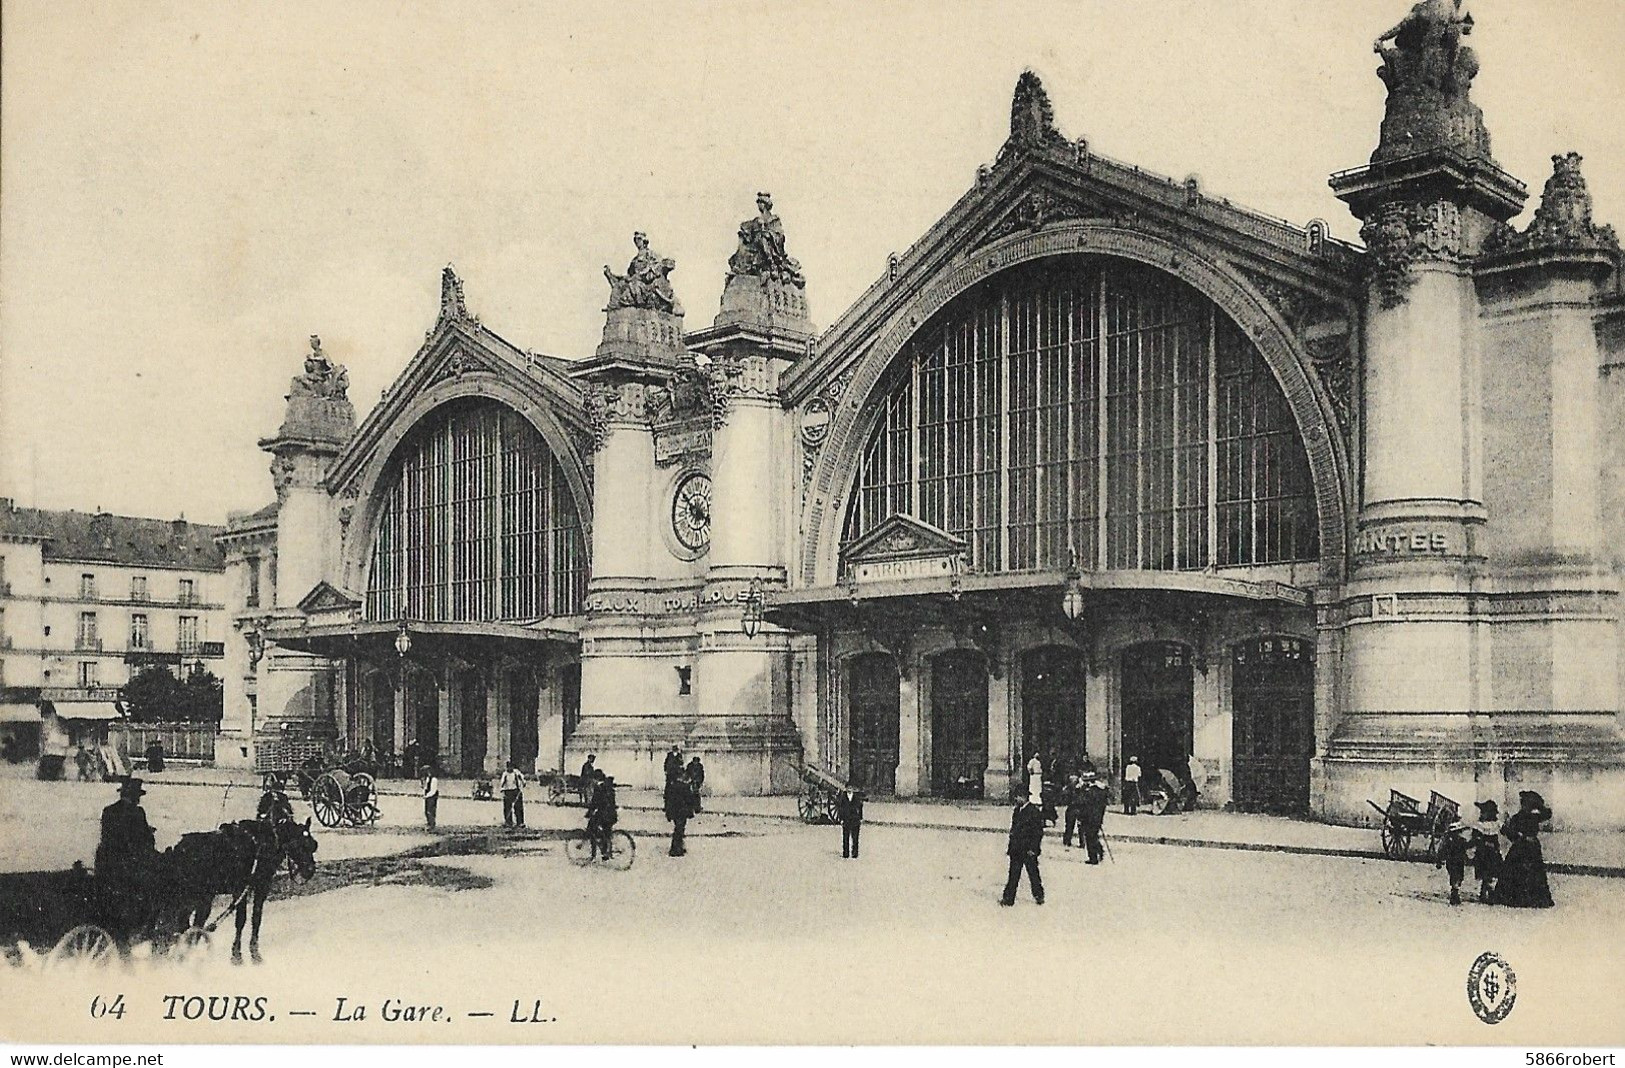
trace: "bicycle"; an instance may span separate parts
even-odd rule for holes
[[[566,840],[565,851],[571,862],[581,867],[596,862],[602,862],[614,870],[623,871],[629,869],[634,862],[636,848],[635,841],[629,833],[621,830],[612,831],[610,837],[610,848],[607,856],[596,856],[591,838],[585,830],[574,831]]]

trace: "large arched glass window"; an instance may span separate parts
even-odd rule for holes
[[[1302,444],[1281,390],[1255,346],[1209,299],[1167,274],[1121,260],[1068,256],[1001,273],[957,299],[918,332],[897,359],[877,395],[877,417],[865,444],[843,531],[848,543],[894,513],[908,513],[967,539],[971,567],[985,572],[1066,568],[1074,555],[1082,569],[1187,569],[1316,559],[1319,552],[1313,489]]]
[[[531,423],[510,409],[493,401],[471,400],[444,405],[421,422],[400,446],[383,481],[386,491],[372,548],[366,604],[369,619],[436,621],[520,621],[578,613],[587,580],[587,557],[579,514],[563,470]]]

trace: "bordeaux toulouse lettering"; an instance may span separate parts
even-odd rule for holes
[[[1449,551],[1447,535],[1441,532],[1391,533],[1365,532],[1358,536],[1355,543],[1355,553],[1360,554],[1443,554]]]

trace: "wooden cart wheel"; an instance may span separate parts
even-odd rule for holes
[[[825,795],[822,814],[823,822],[831,824],[835,824],[839,822],[839,816],[836,796],[832,795]]]
[[[345,817],[346,804],[342,787],[331,774],[325,774],[310,787],[309,800],[317,820],[325,828],[337,828]]]
[[[117,943],[107,931],[93,924],[85,924],[73,928],[60,938],[47,957],[46,965],[54,967],[93,964],[100,965],[111,961],[117,953]]]
[[[797,798],[798,815],[803,822],[810,823],[816,822],[822,807],[819,796],[811,786],[807,786]]]
[[[1404,859],[1408,856],[1410,844],[1410,836],[1408,832],[1394,825],[1385,825],[1382,830],[1381,837],[1384,852],[1393,859]]]

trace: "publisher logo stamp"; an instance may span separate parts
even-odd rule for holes
[[[1468,1000],[1476,1016],[1486,1024],[1498,1024],[1510,1014],[1516,999],[1516,977],[1510,965],[1496,952],[1484,952],[1476,959],[1469,972],[1467,983]]]

